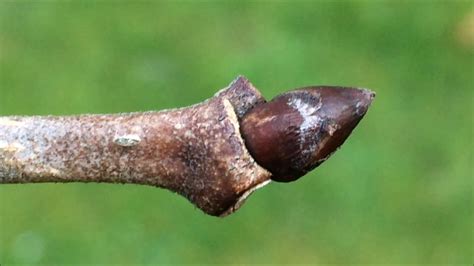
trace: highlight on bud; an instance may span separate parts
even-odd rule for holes
[[[330,157],[344,142],[365,114],[375,96],[375,92],[365,89],[326,86],[302,88],[279,95],[269,102],[258,105],[243,116],[240,124],[243,137],[250,152],[257,162],[272,173],[272,180],[283,182],[294,181],[319,165]]]

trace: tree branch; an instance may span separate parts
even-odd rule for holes
[[[312,155],[308,157],[304,150],[297,150],[307,161],[266,160],[271,155],[260,151],[271,151],[261,146],[272,146],[270,140],[279,134],[272,134],[276,124],[261,123],[271,115],[278,117],[274,122],[281,127],[283,118],[298,124],[299,137],[286,140],[289,147],[307,145],[307,141],[320,143],[327,142],[334,134],[328,125],[315,124],[302,126],[308,117],[323,114],[309,113],[305,114],[302,105],[292,107],[288,99],[284,99],[291,108],[275,109],[271,102],[267,103],[247,79],[239,77],[226,88],[207,101],[190,107],[165,111],[111,115],[99,115],[27,117],[16,116],[0,117],[0,183],[73,182],[98,182],[143,184],[165,188],[183,195],[207,214],[221,216],[229,214],[238,208],[252,191],[269,183],[272,173],[277,181],[294,180],[319,164],[330,155],[319,156],[325,145],[316,145],[309,153],[318,154],[318,158]],[[365,102],[351,94],[352,99],[364,105],[357,116],[356,123],[361,119],[372,99],[372,93]],[[314,135],[316,127],[320,133],[317,139],[300,139],[303,134]],[[295,170],[289,173],[274,167],[275,162]],[[325,97],[313,98],[303,94],[302,99],[308,99],[307,104],[315,104],[311,100],[321,101]],[[333,128],[345,126],[330,116]],[[345,140],[346,136],[336,144],[335,150]],[[286,155],[284,150],[272,154]],[[351,125],[349,132],[344,134],[348,135],[356,125]],[[356,102],[346,103],[355,108]],[[261,132],[265,132],[272,137],[265,137]],[[243,125],[242,135],[239,123]],[[262,114],[262,108],[268,112]],[[290,180],[284,180],[290,174]],[[242,136],[246,136],[246,144]]]

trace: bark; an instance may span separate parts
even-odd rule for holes
[[[18,116],[0,117],[0,183],[61,182],[89,182],[130,183],[157,186],[179,193],[205,212],[211,215],[220,216],[229,214],[236,210],[253,190],[266,184],[270,181],[271,174],[256,163],[247,150],[239,131],[239,120],[249,109],[265,101],[258,91],[244,77],[238,77],[233,83],[210,99],[202,103],[186,108],[153,112],[110,115],[99,115],[26,117]]]

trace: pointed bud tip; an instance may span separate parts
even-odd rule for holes
[[[360,88],[362,89],[358,89],[361,93],[360,101],[363,106],[365,106],[366,110],[365,110],[366,112],[368,108],[376,97],[376,93],[375,92],[365,88]]]

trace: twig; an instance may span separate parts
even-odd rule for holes
[[[184,196],[209,215],[223,216],[232,213],[239,207],[252,191],[269,183],[271,178],[280,181],[294,180],[319,164],[342,143],[365,113],[373,95],[366,91],[346,89],[342,95],[337,88],[320,90],[307,89],[285,94],[268,103],[246,78],[238,77],[234,82],[207,101],[190,107],[165,111],[111,115],[99,115],[27,117],[18,116],[0,117],[0,184],[46,182],[97,182],[142,184],[166,188]],[[345,106],[347,110],[343,112],[335,110]],[[285,138],[285,132],[297,137]],[[329,107],[337,102],[337,108]],[[274,108],[285,104],[286,108]],[[328,152],[328,143],[332,145]],[[239,129],[242,124],[242,135]]]

